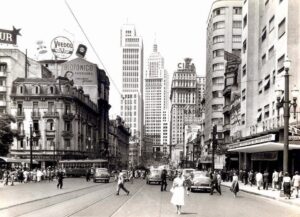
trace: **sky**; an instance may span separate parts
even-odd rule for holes
[[[170,76],[170,84],[173,73],[177,68],[177,64],[187,57],[192,58],[198,75],[205,76],[206,48],[206,26],[208,16],[213,0],[66,0],[78,20],[98,55],[100,60],[96,56],[67,6],[65,0],[0,0],[1,9],[0,18],[0,29],[12,30],[12,26],[20,28],[22,36],[18,36],[18,47],[23,53],[27,49],[29,57],[36,58],[36,42],[42,39],[49,48],[52,39],[58,36],[65,36],[71,40],[75,46],[81,43],[85,44],[88,48],[86,58],[89,61],[95,63],[101,68],[105,69],[111,81],[110,92],[110,101],[111,107],[110,114],[115,115],[120,114],[121,72],[120,30],[123,24],[135,24],[137,34],[143,38],[144,50],[144,71],[147,67],[147,58],[151,54],[154,41],[156,41],[159,51],[165,59],[165,67]],[[50,50],[46,55],[50,58],[53,56]],[[75,58],[74,54],[70,59]]]

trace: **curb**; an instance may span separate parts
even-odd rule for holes
[[[255,192],[243,189],[240,188],[239,190],[244,192],[247,193],[262,197],[263,197],[274,200],[285,203],[291,205],[298,206],[299,208],[300,204],[290,200],[287,200],[280,198],[272,196],[260,194]],[[229,188],[231,187],[223,184],[220,184],[225,187]]]

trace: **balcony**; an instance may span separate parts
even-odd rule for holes
[[[33,140],[38,140],[41,136],[41,132],[38,130],[33,130],[32,133]]]
[[[47,118],[59,118],[59,113],[57,112],[49,111],[51,112],[47,111],[49,112],[44,112],[44,116],[42,117]]]
[[[54,130],[45,130],[46,136],[47,137],[49,137],[54,138],[56,133],[56,131]]]
[[[31,114],[32,120],[39,120],[41,117],[40,112],[38,111],[33,111]]]
[[[73,132],[69,130],[70,131],[65,130],[63,132],[62,130],[61,136],[65,138],[66,139],[70,139],[74,136]]]
[[[74,119],[75,115],[72,113],[66,113],[63,115],[63,119],[66,121],[72,121]]]
[[[230,112],[231,108],[231,106],[229,105],[225,105],[223,108],[223,114],[228,113],[226,112]]]
[[[7,91],[7,87],[5,86],[0,86],[0,92],[6,92]]]
[[[20,139],[24,139],[25,135],[25,130],[18,130],[18,133],[17,138]]]
[[[18,111],[16,115],[16,119],[19,120],[24,120],[25,119],[25,115],[24,111]]]
[[[0,106],[3,107],[7,105],[6,102],[7,101],[0,101]]]
[[[232,126],[228,123],[229,124],[224,124],[223,128],[223,132],[231,131],[230,130],[230,126]]]

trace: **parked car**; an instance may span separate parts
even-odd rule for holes
[[[194,171],[191,177],[191,184],[189,188],[190,188],[191,192],[193,192],[195,190],[210,191],[211,189],[211,180],[207,171]]]
[[[161,184],[162,180],[161,179],[162,170],[157,169],[153,169],[152,171],[151,169],[146,178],[146,182],[147,184],[156,183]]]
[[[107,168],[95,168],[93,176],[93,180],[94,182],[101,181],[107,183],[108,183],[110,179],[110,175]]]
[[[121,171],[123,174],[124,179],[125,183],[127,181],[129,181],[129,174],[127,170],[123,170]]]

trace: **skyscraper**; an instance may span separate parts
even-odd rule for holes
[[[168,89],[169,79],[167,71],[164,68],[164,59],[158,51],[156,42],[153,46],[153,51],[148,59],[148,68],[146,72],[145,85],[145,132],[146,136],[153,138],[153,153],[162,153],[162,151],[165,156],[167,153],[167,146],[169,143],[169,136],[168,130],[169,126],[168,115],[169,93]]]
[[[126,24],[122,26],[120,38],[120,43],[122,54],[122,88],[121,111],[121,115],[122,117],[130,128],[132,137],[130,142],[129,159],[131,165],[134,166],[138,164],[140,159],[141,155],[143,136],[143,77],[143,42],[141,37],[136,34],[135,26],[130,24]]]
[[[172,80],[171,93],[170,100],[171,98],[171,119],[170,123],[171,133],[171,149],[170,147],[172,161],[176,164],[180,163],[183,158],[185,143],[185,130],[186,126],[192,122],[195,118],[196,111],[197,93],[197,78],[195,66],[191,63],[192,59],[186,57],[184,63],[179,63],[177,71],[174,72]]]
[[[209,15],[207,25],[206,71],[205,114],[205,127],[204,131],[205,141],[205,146],[211,147],[212,137],[212,127],[217,124],[217,138],[220,146],[223,144],[223,128],[224,120],[223,115],[224,99],[223,95],[225,66],[224,51],[226,51],[239,55],[242,45],[242,9],[243,1],[239,0],[216,0],[212,5]],[[219,158],[221,162],[216,162],[216,167],[223,167],[222,163],[225,163],[225,158]]]

